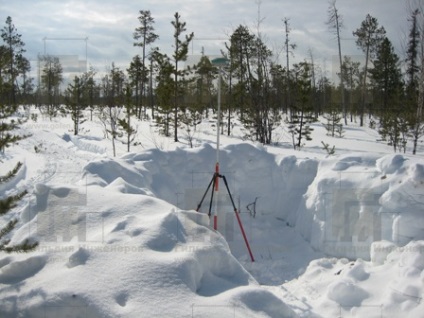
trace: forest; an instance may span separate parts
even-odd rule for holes
[[[134,56],[125,70],[112,63],[106,73],[100,73],[90,65],[84,73],[75,75],[70,83],[64,84],[64,71],[59,57],[52,55],[39,56],[39,79],[30,76],[31,66],[25,55],[25,43],[10,16],[1,30],[2,43],[0,47],[0,147],[1,151],[18,138],[11,133],[20,123],[10,119],[19,107],[36,106],[44,116],[52,119],[56,116],[71,115],[74,125],[74,134],[78,134],[82,122],[96,118],[104,124],[106,136],[114,142],[118,139],[126,143],[129,151],[137,132],[133,122],[140,120],[152,120],[163,135],[178,141],[181,132],[190,140],[199,123],[207,117],[217,121],[217,77],[221,77],[222,114],[220,120],[221,133],[229,135],[235,122],[240,122],[244,126],[245,138],[265,144],[277,143],[272,132],[278,127],[284,127],[289,134],[294,149],[301,149],[313,136],[312,123],[321,122],[332,137],[343,138],[345,126],[355,122],[376,129],[383,140],[393,147],[394,152],[406,152],[408,143],[415,155],[420,138],[424,135],[424,122],[422,112],[424,99],[424,23],[420,7],[411,10],[408,17],[409,31],[404,47],[406,59],[402,59],[398,56],[384,28],[375,17],[368,14],[351,33],[359,50],[363,53],[364,63],[343,54],[339,31],[343,26],[343,17],[334,1],[330,1],[328,9],[327,31],[334,34],[334,44],[338,49],[339,69],[335,83],[319,71],[311,51],[309,58],[299,63],[291,63],[291,57],[297,46],[291,39],[290,19],[285,18],[284,63],[276,62],[275,53],[268,47],[263,34],[242,24],[233,30],[221,53],[226,62],[224,67],[215,65],[205,52],[193,66],[187,63],[189,46],[195,35],[177,11],[171,20],[173,31],[172,54],[166,54],[154,42],[160,37],[155,31],[155,20],[150,10],[140,10],[138,14],[138,26],[133,32],[133,45],[139,47],[140,53]]]

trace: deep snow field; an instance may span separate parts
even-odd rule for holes
[[[117,156],[113,158],[111,141],[106,139],[99,120],[85,121],[78,136],[74,136],[70,118],[56,118],[51,121],[38,114],[38,121],[28,120],[20,131],[31,136],[8,149],[2,157],[0,175],[4,175],[19,161],[24,164],[15,179],[0,186],[1,195],[9,195],[26,189],[29,193],[15,209],[0,219],[0,227],[13,217],[20,221],[10,237],[13,243],[29,237],[41,244],[35,251],[25,254],[0,254],[0,317],[351,317],[424,317],[424,143],[420,142],[418,155],[394,154],[392,148],[381,141],[377,131],[350,122],[343,139],[327,137],[321,123],[314,124],[313,140],[307,142],[301,152],[292,150],[291,138],[284,129],[275,131],[275,144],[270,147],[242,140],[243,130],[236,123],[232,136],[221,136],[220,173],[226,176],[256,262],[251,261],[225,187],[220,179],[219,198],[211,207],[218,212],[218,233],[212,229],[208,215],[210,196],[208,192],[199,213],[195,211],[214,173],[216,158],[216,127],[213,119],[205,120],[196,130],[193,149],[189,147],[184,130],[180,128],[180,143],[159,135],[155,126],[146,121],[138,123],[137,145],[128,154],[124,143],[117,141]],[[321,140],[336,147],[336,154],[330,157],[322,147]]]

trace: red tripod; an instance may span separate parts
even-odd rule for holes
[[[246,235],[238,212],[234,202],[233,198],[229,189],[227,181],[225,176],[218,173],[218,167],[216,172],[215,172],[202,198],[200,202],[197,207],[196,211],[200,212],[199,211],[204,200],[206,196],[212,185],[213,187],[211,193],[211,197],[208,214],[211,218],[212,205],[215,189],[217,190],[218,186],[218,178],[222,178],[226,187],[229,196],[239,225],[242,235],[249,253],[252,262],[254,262],[254,258]],[[214,215],[214,230],[217,230],[217,215]]]

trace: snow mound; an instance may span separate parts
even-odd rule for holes
[[[86,137],[72,135],[64,134],[63,138],[65,141],[69,141],[68,140],[74,144],[78,150],[80,150],[90,152],[97,154],[106,154],[107,151],[106,147],[100,146],[96,143],[93,143]]]
[[[415,241],[403,247],[395,247],[387,242],[377,242],[373,243],[374,256],[377,262],[367,262],[360,259],[351,262],[346,259],[323,259],[311,262],[304,274],[297,279],[284,284],[284,299],[292,308],[296,307],[299,315],[303,317],[309,317],[311,313],[307,309],[299,310],[305,302],[313,307],[315,312],[326,313],[326,317],[404,317],[421,317],[424,310],[424,304],[422,300],[424,287],[423,283],[424,271],[424,241]],[[384,249],[379,258],[376,254],[378,248]],[[323,289],[327,293],[322,293]]]
[[[335,301],[342,306],[347,307],[359,307],[364,300],[369,296],[367,292],[363,289],[359,287],[349,280],[343,280],[341,281],[337,281],[329,285],[328,290],[328,298]]]
[[[259,285],[231,254],[227,242],[220,234],[210,229],[207,215],[191,211],[181,211],[165,201],[149,196],[123,192],[116,187],[100,187],[96,185],[81,188],[38,184],[36,188],[32,209],[37,216],[29,221],[32,229],[36,229],[32,236],[41,243],[33,254],[8,256],[0,253],[0,297],[3,301],[0,310],[0,316],[44,317],[49,316],[62,317],[67,315],[90,317],[153,317],[157,316],[172,317],[196,316],[213,317],[236,312],[239,317],[295,317],[295,313],[277,297]],[[13,240],[20,240],[24,234],[17,232]],[[107,167],[111,167],[110,161],[103,161]],[[129,173],[123,177],[131,178],[133,174]]]

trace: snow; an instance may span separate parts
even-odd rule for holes
[[[182,135],[180,144],[157,135],[148,122],[139,122],[138,145],[126,154],[126,145],[117,142],[118,156],[113,159],[110,141],[104,138],[100,123],[86,121],[79,136],[73,136],[70,118],[58,118],[51,122],[46,119],[24,124],[22,131],[33,135],[7,151],[3,157],[0,174],[4,176],[19,160],[23,165],[16,177],[0,187],[1,193],[6,196],[26,189],[29,193],[7,217],[0,219],[0,227],[13,217],[20,221],[9,237],[15,244],[27,238],[41,243],[35,251],[27,254],[0,254],[0,317],[15,317],[400,317],[422,317],[424,282],[424,164],[422,151],[416,156],[392,153],[390,147],[378,141],[378,134],[373,130],[352,124],[346,128],[345,139],[329,138],[319,124],[314,124],[313,140],[301,151],[292,151],[287,131],[277,131],[278,145],[265,146],[241,140],[242,130],[237,124],[232,136],[221,136],[220,171],[227,179],[229,189],[238,210],[255,259],[251,262],[223,179],[219,179],[218,231],[213,231],[209,217],[210,191],[206,196],[199,212],[195,211],[213,175],[216,159],[214,122],[206,121],[199,125],[193,149],[188,148]],[[327,156],[320,144],[321,140],[336,146],[336,156]],[[256,201],[255,216],[251,213]]]

